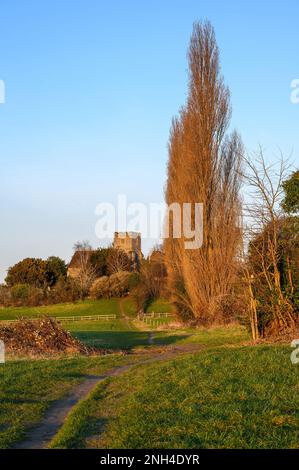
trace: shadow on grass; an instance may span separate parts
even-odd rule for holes
[[[187,335],[180,334],[182,335],[161,336],[161,337],[154,338],[154,344],[157,345],[171,345],[176,343],[180,341],[189,337],[189,335],[185,334]]]
[[[72,334],[81,341],[91,346],[101,348],[101,347],[114,350],[119,349],[125,349],[129,350],[138,346],[150,346],[149,341],[149,333],[142,331],[118,331],[120,332],[110,331],[91,332],[83,331],[77,331]],[[153,345],[168,345],[173,344],[187,337],[187,335],[174,335],[170,336],[166,335],[165,336],[157,335],[153,332]]]

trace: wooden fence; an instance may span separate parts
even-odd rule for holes
[[[138,319],[153,328],[158,327],[164,323],[167,323],[167,321],[163,322],[163,319],[174,318],[176,317],[173,313],[163,312],[151,312],[149,313],[139,313],[138,315]]]
[[[174,317],[174,314],[172,313],[160,312],[162,313],[156,312],[152,312],[148,313],[140,313],[139,315],[139,319],[148,319],[153,318],[151,319],[161,318]]]
[[[114,320],[118,317],[114,314],[108,314],[106,315],[101,315],[79,316],[74,316],[56,317],[52,317],[54,320],[63,322],[84,321],[107,321]],[[1,320],[0,323],[4,324],[5,323],[13,323],[19,321],[15,319],[13,320]],[[40,317],[30,318],[22,317],[30,321],[35,321],[40,320]]]

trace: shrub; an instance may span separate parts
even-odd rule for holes
[[[36,306],[45,304],[47,301],[47,292],[42,289],[32,286],[30,286],[29,291],[29,293],[27,301],[25,301],[24,305],[32,306]]]
[[[46,261],[46,273],[47,283],[49,286],[53,286],[61,279],[65,279],[67,275],[67,266],[64,260],[56,256],[50,256]]]
[[[38,258],[26,258],[9,268],[6,280],[7,286],[13,286],[17,284],[26,284],[40,288],[44,288],[48,286],[52,286],[61,278],[65,278],[66,276],[67,270],[65,262],[58,257],[49,257],[46,261]]]
[[[80,298],[80,292],[77,285],[72,278],[63,279],[65,278],[60,278],[52,289],[48,293],[48,302],[52,304],[64,302],[74,302]]]
[[[0,285],[0,305],[4,307],[6,307],[11,305],[11,294],[10,290],[7,286],[3,285]]]
[[[98,278],[92,285],[90,289],[90,297],[94,299],[98,299],[103,297],[107,298],[110,296],[109,291],[110,284],[109,281],[109,277],[107,276],[101,276],[103,277]]]
[[[138,310],[146,310],[146,309],[150,302],[159,297],[163,294],[166,295],[165,289],[166,283],[166,270],[160,252],[157,255],[157,250],[148,260],[144,260],[141,264],[140,271],[139,273],[132,273],[132,276],[129,282],[130,284],[130,291],[136,304]]]
[[[15,284],[11,289],[11,298],[13,302],[17,305],[23,305],[27,303],[29,298],[30,286],[29,284]]]
[[[129,292],[130,286],[130,282],[134,273],[132,273],[125,271],[121,271],[109,276],[103,276],[99,278],[93,283],[89,292],[91,298],[97,299],[102,298],[121,297],[125,295]]]
[[[69,279],[60,278],[52,289],[49,288],[45,289],[38,288],[34,286],[30,286],[29,284],[16,284],[10,288],[6,286],[0,286],[0,305],[7,306],[34,306],[67,302],[74,302],[80,298],[80,293],[73,280]]]
[[[90,259],[90,261],[92,265],[96,271],[96,275],[99,277],[107,276],[108,272],[108,267],[107,265],[109,256],[110,256],[114,249],[111,247],[107,247],[109,248],[99,248],[92,253]]]
[[[43,290],[27,284],[17,284],[12,287],[10,291],[11,299],[11,303],[16,306],[37,306],[45,303],[45,294]]]
[[[132,296],[136,306],[138,312],[139,311],[145,311],[147,307],[151,300],[152,300],[150,296],[147,288],[144,284],[140,283],[134,288],[132,292]]]
[[[27,284],[36,286],[37,287],[44,287],[47,283],[47,279],[46,262],[41,259],[30,258],[26,258],[13,266],[9,268],[8,273],[6,278],[6,282],[9,286],[13,286],[23,284],[23,285]]]
[[[131,274],[130,272],[122,271],[111,275],[109,279],[110,283],[110,295],[113,297],[121,297],[128,293],[129,289],[129,282]]]
[[[131,291],[135,289],[140,283],[140,274],[136,272],[132,272],[129,278],[129,291]]]

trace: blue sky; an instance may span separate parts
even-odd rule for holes
[[[127,194],[129,201],[162,202],[166,174],[167,142],[171,119],[185,101],[187,78],[186,52],[193,22],[197,19],[209,18],[215,28],[221,54],[222,72],[231,90],[233,110],[232,124],[240,133],[249,152],[262,143],[270,158],[280,149],[299,164],[299,106],[290,102],[290,82],[299,77],[298,42],[299,1],[229,1],[169,0],[158,1],[44,0],[1,0],[0,77],[6,84],[6,103],[0,105],[0,183],[1,217],[0,282],[4,278],[7,267],[27,256],[47,257],[55,254],[69,260],[74,242],[87,238],[95,247],[100,244],[95,235],[95,206],[102,201],[114,202],[118,194]]]

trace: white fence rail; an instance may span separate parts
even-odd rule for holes
[[[140,318],[144,318],[142,319],[149,318],[161,318],[174,317],[174,314],[172,313],[160,312],[162,313],[156,312],[152,312],[148,313],[142,313],[140,314]]]
[[[82,321],[107,321],[114,320],[118,317],[114,314],[109,314],[105,315],[100,315],[80,316],[76,316],[54,317],[50,317],[57,321],[65,322]],[[13,323],[19,321],[15,319],[13,320],[1,320],[0,323],[4,324],[5,323]],[[35,321],[40,320],[40,317],[29,318],[23,317],[27,320],[31,321]]]
[[[168,323],[168,319],[175,319],[175,315],[173,313],[165,312],[152,312],[144,313],[140,312],[138,316],[139,321],[141,321],[145,324],[153,328],[155,328]]]

